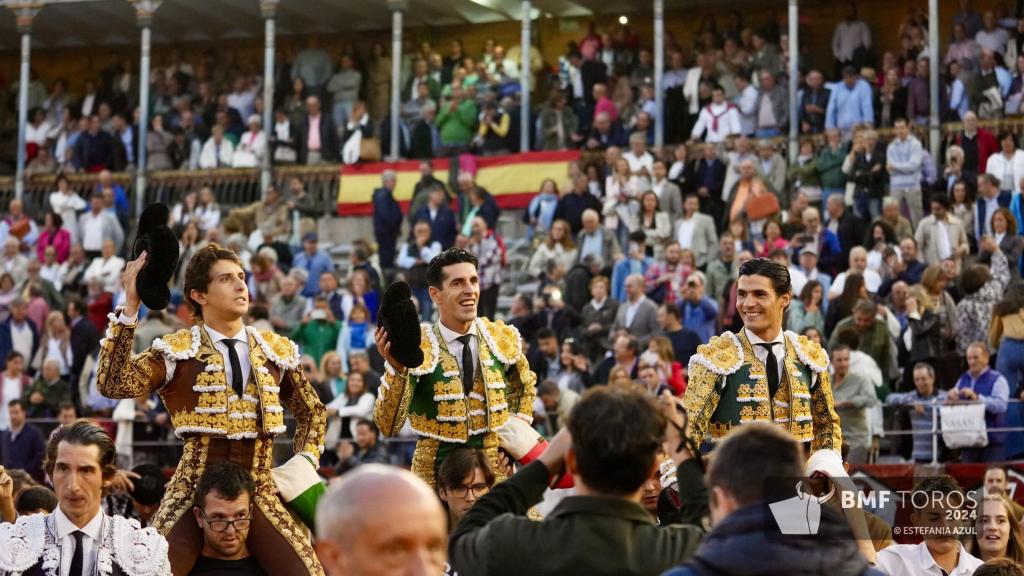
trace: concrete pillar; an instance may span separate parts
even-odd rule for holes
[[[929,0],[929,10],[930,84],[930,95],[929,134],[930,145],[929,149],[935,163],[940,166],[944,159],[938,158],[941,152],[940,129],[940,74],[939,19],[938,0]]]
[[[522,0],[521,5],[521,58],[520,73],[521,95],[520,134],[520,152],[526,152],[530,151],[530,142],[532,133],[531,110],[532,73],[530,63],[531,31],[531,18],[532,4],[531,0]]]
[[[31,28],[34,17],[38,14],[42,5],[21,4],[9,6],[16,16],[17,28],[21,42],[21,52],[18,103],[18,130],[16,176],[15,181],[15,198],[23,199],[25,187],[26,141],[26,133],[28,117],[28,88],[30,77]]]
[[[788,64],[789,76],[789,114],[790,120],[788,150],[788,158],[791,163],[799,154],[799,100],[798,96],[799,80],[799,0],[788,0],[788,42],[789,60]]]
[[[262,120],[264,132],[269,140],[273,132],[274,88],[275,84],[274,78],[275,56],[276,10],[279,0],[260,0],[260,7],[265,26],[265,48],[263,94],[264,107]],[[271,150],[268,145],[261,163],[261,195],[272,184],[272,165]]]
[[[391,135],[389,156],[392,161],[397,161],[400,157],[400,140],[401,136],[400,129],[401,91],[401,71],[403,14],[407,7],[407,0],[388,0],[388,7],[392,14],[392,49],[391,54],[392,62],[391,85],[391,109],[390,113],[391,121],[390,127]]]
[[[656,100],[655,135],[654,144],[657,149],[663,147],[665,122],[663,77],[664,67],[664,0],[654,0],[654,88]]]
[[[159,7],[163,0],[136,0],[133,2],[136,12],[137,22],[141,31],[141,41],[139,75],[139,104],[140,110],[136,162],[135,211],[136,215],[140,215],[145,208],[146,200],[147,173],[146,169],[147,157],[146,145],[149,120],[150,60],[152,16]]]

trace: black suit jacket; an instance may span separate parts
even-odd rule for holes
[[[422,220],[429,222],[431,227],[431,241],[436,241],[440,243],[443,249],[447,249],[454,244],[457,233],[455,215],[448,206],[442,205],[438,210],[435,220],[431,220],[429,206],[424,206],[418,211],[413,220],[413,223]]]
[[[83,317],[71,328],[70,340],[73,360],[71,368],[72,388],[73,391],[79,390],[77,384],[86,358],[99,346],[99,333],[87,317]]]
[[[322,159],[328,162],[338,161],[340,157],[340,144],[337,129],[329,113],[321,112],[319,125],[320,131],[321,148],[320,152]],[[304,114],[298,128],[298,132],[296,137],[297,159],[297,164],[305,164],[308,156],[309,116]]]
[[[431,126],[421,119],[414,126],[410,138],[411,142],[410,147],[410,158],[419,159],[430,159],[434,156]]]
[[[842,250],[844,254],[848,254],[853,247],[862,245],[864,237],[864,222],[855,215],[851,210],[847,209],[840,218],[837,233]],[[843,261],[839,263],[842,270],[847,269],[847,263]]]

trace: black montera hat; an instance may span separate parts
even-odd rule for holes
[[[420,366],[425,359],[421,347],[421,332],[418,319],[418,314],[412,299],[412,293],[409,284],[403,281],[398,281],[392,283],[387,289],[383,297],[378,315],[377,325],[385,329],[391,344],[391,353],[397,361],[408,368],[414,368]]]
[[[174,233],[167,225],[169,218],[169,208],[162,203],[152,203],[144,210],[140,218],[131,256],[134,260],[145,250],[148,254],[147,262],[137,276],[136,287],[141,300],[150,310],[162,310],[170,303],[170,293],[168,284],[177,267],[179,252],[178,240]]]

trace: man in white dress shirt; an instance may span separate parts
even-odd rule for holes
[[[167,541],[152,528],[141,529],[137,521],[118,516],[108,516],[100,509],[103,490],[116,472],[114,443],[103,429],[85,420],[79,420],[70,425],[58,428],[50,439],[46,452],[45,469],[52,480],[59,507],[50,515],[32,515],[19,517],[15,524],[0,524],[0,575],[51,576],[83,576],[95,574],[146,576],[171,574]]]
[[[952,477],[944,475],[924,479],[916,485],[912,494],[915,503],[911,516],[913,528],[924,534],[924,541],[918,544],[899,544],[890,546],[878,552],[875,565],[889,576],[970,576],[983,562],[966,551],[953,530],[959,527],[951,520],[959,510],[950,506],[964,502],[965,497],[960,487]]]

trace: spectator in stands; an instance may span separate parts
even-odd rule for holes
[[[968,347],[966,356],[968,369],[960,378],[955,388],[948,392],[946,403],[969,402],[984,402],[986,427],[990,429],[1004,427],[1009,393],[1007,380],[1003,375],[989,367],[990,354],[987,345],[983,342],[973,342]],[[964,462],[996,462],[1004,460],[1004,445],[1007,436],[1007,432],[988,432],[988,445],[980,448],[962,448],[961,457]]]
[[[913,433],[913,444],[912,457],[914,462],[923,464],[938,461],[939,454],[933,454],[932,432],[933,426],[933,410],[946,401],[946,390],[937,389],[935,385],[935,370],[931,364],[921,362],[914,365],[913,370],[913,379],[915,390],[901,393],[891,393],[885,399],[886,404],[893,406],[906,406],[912,409],[910,416]]]
[[[567,222],[563,220],[556,220],[552,223],[550,231],[540,244],[536,246],[527,267],[527,271],[532,278],[539,278],[548,262],[553,261],[566,272],[577,262],[577,247],[571,236],[571,231]]]
[[[1018,235],[1018,223],[1012,212],[1005,208],[998,208],[990,218],[990,224],[994,241],[985,248],[979,247],[979,262],[986,264],[991,263],[994,244],[1004,253],[1011,264],[1010,269],[1012,283],[1016,283],[1020,278],[1020,266],[1021,258],[1024,253],[1024,238]]]
[[[884,82],[874,97],[873,105],[875,116],[874,121],[876,126],[880,128],[888,128],[892,127],[896,119],[905,116],[908,104],[908,83],[913,82],[915,76],[911,74],[901,79],[898,68],[892,67],[885,71]],[[909,73],[917,65],[909,60],[906,65]]]
[[[826,108],[830,97],[831,90],[824,87],[824,79],[822,73],[817,70],[811,70],[805,77],[806,86],[800,93],[800,99],[798,117],[800,124],[800,130],[802,134],[821,134],[825,129]]]
[[[835,234],[843,251],[847,252],[861,245],[865,236],[864,229],[865,220],[854,215],[852,211],[847,210],[842,197],[837,195],[830,197],[827,206],[829,219],[826,223],[826,228]]]
[[[961,269],[963,258],[969,253],[969,246],[966,232],[959,220],[950,217],[951,202],[946,194],[934,194],[931,199],[931,214],[922,219],[916,230],[915,239],[926,264],[931,265],[937,265],[947,259],[953,259],[957,264],[957,269]]]
[[[405,273],[406,281],[410,283],[413,294],[419,304],[420,317],[423,322],[429,322],[432,316],[433,304],[429,296],[426,276],[428,263],[443,250],[442,245],[431,238],[431,227],[429,222],[425,220],[419,220],[413,227],[412,238],[403,244],[395,264]]]
[[[798,297],[793,300],[787,312],[786,321],[786,328],[799,334],[808,328],[813,328],[820,333],[825,333],[824,314],[825,291],[821,283],[815,280],[805,280]],[[814,248],[806,247],[802,250],[811,252]],[[791,267],[791,277],[795,276]],[[803,273],[799,267],[796,272]]]
[[[757,168],[759,175],[777,196],[781,207],[785,208],[787,204],[786,191],[786,183],[787,165],[782,156],[775,151],[774,147],[770,141],[764,140],[758,143],[757,157]]]
[[[326,92],[331,95],[331,100],[333,104],[333,119],[336,126],[341,126],[347,123],[353,105],[358,98],[362,84],[362,75],[360,71],[355,69],[354,60],[350,54],[345,53],[341,55],[339,68],[326,84]]]
[[[469,241],[469,250],[477,257],[480,280],[480,295],[478,308],[480,317],[494,318],[497,307],[497,300],[504,273],[504,266],[502,249],[496,233],[487,223],[483,217],[478,215],[472,219],[472,231]]]
[[[337,449],[339,464],[336,471],[339,475],[344,474],[353,469],[366,464],[390,464],[390,458],[385,445],[378,441],[379,432],[373,421],[367,418],[357,418],[355,427],[354,442],[344,441],[339,443]]]
[[[303,235],[303,251],[297,254],[293,261],[293,268],[302,269],[308,272],[307,278],[301,292],[303,296],[308,298],[316,295],[319,290],[321,274],[334,272],[334,264],[327,252],[318,248],[318,235],[314,232],[310,232]]]
[[[791,200],[789,204],[789,211],[783,215],[784,223],[787,228],[785,235],[788,239],[794,235],[791,231],[793,227],[802,228],[802,224],[799,220],[810,201],[816,204],[821,202],[822,195],[814,143],[810,140],[800,141],[799,155],[789,166],[786,172],[786,189],[791,190]],[[793,206],[794,200],[798,195],[802,195],[803,199],[797,202],[797,207]]]
[[[58,415],[60,405],[71,400],[71,389],[66,379],[60,375],[60,362],[55,359],[49,359],[43,363],[43,368],[30,387],[26,390],[23,399],[28,418],[54,418]]]
[[[23,470],[39,482],[44,482],[42,461],[46,446],[42,435],[35,426],[27,425],[25,404],[19,397],[7,401],[10,427],[0,432],[0,454],[2,454],[2,463],[5,468]]]
[[[998,139],[1001,148],[1001,152],[990,155],[986,164],[985,173],[995,177],[998,181],[999,197],[1000,205],[1008,207],[1011,196],[1020,193],[1020,182],[1024,175],[1024,151],[1017,148],[1015,135],[1007,130],[999,134]]]
[[[886,264],[888,271],[878,291],[879,296],[885,297],[889,295],[892,285],[899,281],[911,285],[919,283],[927,266],[919,260],[919,251],[916,241],[912,238],[905,238],[899,242],[899,256],[894,255],[891,260],[891,264]]]
[[[321,111],[321,100],[316,96],[309,96],[306,100],[305,112],[297,123],[296,132],[297,153],[296,160],[298,164],[307,165],[336,162],[340,156],[340,147],[338,131],[330,115],[324,115]]]
[[[230,140],[226,138],[224,130],[221,125],[214,125],[211,132],[211,136],[203,146],[199,161],[199,168],[204,169],[228,168],[233,166],[234,146]]]
[[[4,398],[13,399],[23,398],[25,391],[31,387],[31,379],[24,373],[25,359],[15,349],[7,353],[5,360],[5,366],[1,378],[0,389]],[[6,431],[11,429],[13,424],[10,414],[8,404],[4,404],[0,409],[0,431]],[[19,404],[23,416],[24,406]]]
[[[643,276],[634,275],[626,278],[626,298],[620,304],[610,333],[615,334],[622,330],[628,331],[631,336],[641,340],[644,345],[648,337],[660,333],[660,328],[657,322],[657,305],[645,295],[644,289],[645,285]]]
[[[991,220],[997,210],[1009,206],[1008,199],[1011,195],[1008,193],[1003,195],[999,190],[999,181],[997,177],[988,173],[978,175],[977,181],[978,193],[976,204],[976,210],[973,233],[976,242],[980,242],[981,238],[986,235],[992,235]]]
[[[389,572],[415,571],[420,570],[428,574],[439,574],[445,571],[446,515],[437,496],[429,486],[410,472],[392,467],[372,464],[363,466],[349,474],[319,502],[317,513],[317,552],[328,574],[361,574],[381,570]]]
[[[856,273],[861,275],[864,279],[867,290],[873,294],[878,292],[882,282],[881,276],[876,272],[868,267],[868,255],[866,250],[861,246],[856,246],[849,251],[848,265],[848,269],[835,277],[827,297],[831,300],[838,298],[843,293],[848,275]]]
[[[705,212],[709,213],[717,221],[721,221],[721,204],[727,197],[727,193],[731,192],[731,188],[725,189],[725,183],[727,172],[726,164],[718,158],[717,146],[711,144],[705,144],[702,149],[702,156],[696,162],[694,183],[699,196],[702,200]]]
[[[262,121],[258,115],[253,114],[249,116],[247,123],[249,130],[242,134],[232,157],[231,167],[238,168],[252,168],[261,166],[262,160],[266,153],[267,143],[266,135],[262,129]]]
[[[94,280],[101,282],[104,290],[111,293],[116,292],[121,273],[125,265],[125,260],[117,255],[117,248],[113,240],[104,240],[101,255],[93,259],[86,271],[84,277],[86,282]]]
[[[854,206],[858,217],[864,221],[878,217],[882,199],[886,195],[887,169],[884,149],[879,145],[877,133],[872,130],[866,130],[854,136],[853,144],[843,162],[843,171],[854,185]]]
[[[327,417],[332,418],[341,418],[341,439],[354,439],[357,434],[358,420],[372,418],[374,399],[373,393],[368,390],[362,373],[354,371],[348,377],[345,393],[337,397],[327,405]],[[367,335],[371,329],[367,325]]]
[[[892,199],[907,205],[906,210],[910,216],[911,225],[916,226],[922,216],[921,182],[922,178],[922,155],[923,151],[920,141],[910,133],[910,128],[905,118],[897,118],[894,123],[896,138],[890,142],[885,151],[886,167],[889,174],[889,188]],[[872,217],[878,217],[876,212]],[[1024,152],[1021,159],[1024,160]]]
[[[705,294],[705,278],[702,272],[696,271],[687,278],[683,291],[681,310],[683,317],[683,324],[689,329],[696,332],[702,342],[707,342],[716,332],[716,322],[719,312],[719,307],[717,302]]]
[[[691,267],[682,263],[682,249],[678,241],[673,240],[666,244],[663,259],[653,263],[642,273],[645,281],[645,291],[658,303],[674,303],[680,299],[683,286],[687,277],[694,271]],[[618,286],[613,275],[613,296],[622,301],[625,295],[618,292]],[[617,272],[619,265],[615,265]]]
[[[716,83],[712,88],[712,98],[710,103],[702,108],[690,136],[692,140],[702,140],[708,143],[719,144],[731,136],[743,134],[743,130],[740,119],[740,112],[734,105],[726,101],[724,88]]]
[[[87,131],[79,136],[74,148],[73,159],[76,171],[83,171],[91,173],[96,173],[112,167],[114,163],[116,142],[110,134],[103,129],[99,116],[94,115],[90,117]]]
[[[881,216],[874,220],[871,225],[883,224],[891,228],[897,241],[901,241],[905,239],[914,237],[914,229],[911,225],[908,219],[901,214],[901,207],[898,201],[890,197],[882,198],[882,209]]]
[[[485,156],[508,154],[511,148],[510,135],[510,115],[493,101],[489,101],[484,104],[480,118],[477,136],[474,140],[478,145],[479,152]]]
[[[440,155],[442,142],[439,128],[436,122],[437,114],[437,107],[426,104],[420,108],[419,117],[412,126],[410,137],[410,149],[409,158],[428,159]]]
[[[856,125],[863,124],[871,124],[874,120],[874,114],[871,89],[866,81],[858,77],[856,70],[850,66],[843,66],[842,71],[842,82],[838,83],[832,88],[826,112],[826,128],[838,128],[845,134],[849,134]]]
[[[585,141],[584,148],[590,150],[605,150],[614,146],[623,146],[627,144],[627,138],[625,132],[617,121],[613,121],[611,115],[606,112],[601,112],[596,114]]]
[[[719,238],[718,252],[717,257],[709,262],[705,271],[706,279],[706,292],[717,301],[721,301],[724,294],[725,287],[735,275],[736,267],[736,246],[734,238],[730,232],[726,231]]]
[[[62,376],[69,376],[73,361],[73,352],[70,340],[70,331],[65,322],[63,314],[59,311],[50,311],[46,317],[44,333],[31,365],[34,372],[41,372],[43,364],[46,360],[55,359],[60,363],[60,372]]]
[[[874,358],[883,375],[888,374],[891,368],[895,365],[896,359],[891,356],[891,339],[885,321],[877,317],[877,306],[869,300],[863,299],[857,302],[853,309],[853,314],[839,322],[832,331],[829,341],[829,349],[833,348],[839,343],[841,335],[847,330],[854,330],[859,334],[860,342],[857,350]]]
[[[293,275],[287,275],[281,281],[281,293],[272,300],[270,311],[270,321],[279,334],[290,335],[301,322],[306,304],[306,299],[299,294],[300,283]]]
[[[985,11],[982,19],[983,29],[978,31],[973,37],[982,50],[987,50],[993,53],[1005,54],[1006,50],[1006,46],[1009,39],[1009,33],[1004,28],[1000,27],[994,12],[990,11]]]
[[[548,178],[543,181],[537,195],[532,198],[523,215],[522,221],[528,225],[526,236],[527,240],[533,242],[534,236],[539,234],[541,238],[548,234],[551,228],[553,217],[559,198],[558,186],[553,179]],[[579,175],[578,169],[573,175]]]
[[[692,250],[696,259],[697,267],[703,268],[717,256],[718,244],[718,239],[715,225],[711,217],[706,214],[699,212],[699,200],[697,195],[691,194],[685,198],[683,205],[683,216],[677,223],[675,236],[681,248]]]
[[[1024,559],[1024,536],[1016,519],[1020,517],[1017,513],[1017,505],[1005,496],[984,494],[977,506],[977,517],[974,523],[975,534],[970,543],[970,550],[985,562],[975,573],[984,575],[989,567],[994,568],[998,571],[1024,571],[1020,564]]]
[[[983,562],[967,552],[942,518],[961,509],[956,503],[963,500],[962,490],[955,480],[947,475],[926,478],[915,485],[914,493],[936,494],[920,508],[916,508],[911,515],[912,526],[921,528],[926,535],[920,544],[895,544],[879,552],[876,558],[876,564],[886,575],[897,576],[926,573],[931,570],[937,569],[947,574],[972,574]]]
[[[747,214],[748,203],[752,200],[775,194],[774,190],[758,175],[757,168],[754,160],[743,160],[740,165],[740,177],[733,186],[729,193],[727,203],[727,218],[729,223]],[[763,224],[763,219],[750,222],[751,233],[759,233]]]
[[[582,320],[581,327],[582,335],[581,339],[589,358],[594,359],[600,358],[609,347],[609,336],[611,328],[615,321],[620,304],[618,300],[611,298],[608,277],[599,275],[601,263],[594,263],[595,257],[591,259],[580,265],[577,274],[582,278],[584,274],[591,275],[584,286],[590,299],[574,297],[570,299],[569,283],[567,280],[566,304],[571,305],[579,299]]]
[[[672,303],[664,303],[658,309],[657,319],[663,336],[667,338],[671,344],[675,359],[683,366],[687,366],[691,356],[696,353],[697,348],[702,342],[700,336],[693,330],[683,325],[683,314],[679,305]]]
[[[450,97],[440,105],[436,120],[440,133],[440,147],[434,150],[435,156],[454,156],[465,151],[471,142],[477,125],[478,115],[478,109],[476,104],[471,98],[467,98],[462,86],[453,85]]]
[[[0,272],[10,275],[15,285],[20,286],[26,277],[28,259],[19,252],[19,241],[15,238],[8,238],[3,244],[2,259],[0,259]]]
[[[378,247],[379,258],[381,267],[385,269],[394,268],[395,248],[403,219],[401,210],[393,195],[397,180],[397,176],[393,170],[385,170],[382,174],[382,186],[373,191],[373,201],[374,211],[373,216],[374,234]]]
[[[70,232],[64,226],[60,215],[55,212],[47,212],[44,218],[44,226],[36,243],[36,254],[39,262],[45,261],[47,248],[53,248],[55,261],[62,264],[68,257],[72,242]]]
[[[547,105],[542,109],[540,114],[541,150],[551,151],[556,150],[563,150],[573,147],[581,141],[582,137],[579,132],[579,123],[577,115],[567,106],[566,96],[561,92],[553,92]]]
[[[858,18],[857,4],[851,1],[845,18],[837,24],[832,37],[832,52],[837,64],[837,70],[847,66],[857,68],[865,63],[872,46],[872,36],[871,31],[867,24]]]
[[[557,337],[551,329],[544,327],[538,330],[535,335],[535,346],[532,346],[527,356],[532,370],[540,379],[554,382],[560,378],[564,366],[559,357],[560,351]]]
[[[782,135],[787,128],[789,120],[788,98],[785,88],[777,84],[776,77],[777,66],[764,66],[759,73],[760,83],[758,98],[755,106],[756,110],[756,124],[755,137],[761,139],[773,138]]]
[[[313,308],[303,316],[301,322],[290,335],[291,339],[299,345],[303,354],[311,357],[315,364],[319,363],[324,354],[335,348],[341,329],[341,323],[333,314],[329,301],[321,295],[309,298],[313,301]]]
[[[974,111],[968,111],[963,117],[963,128],[952,138],[955,144],[961,147],[964,151],[964,157],[962,170],[963,178],[970,183],[980,174],[986,171],[989,157],[993,154],[998,153],[1000,146],[994,135],[986,129],[978,127],[978,117]]]
[[[476,217],[482,217],[490,229],[496,228],[500,214],[500,210],[494,197],[484,188],[478,185],[470,173],[462,173],[459,178],[462,192],[466,197],[466,204],[464,213],[462,214],[463,224],[461,231],[462,235],[467,236],[471,235],[471,222]]]
[[[925,55],[920,55],[917,61],[917,72],[907,87],[907,120],[918,126],[927,126],[930,109],[930,58]]]
[[[578,248],[577,261],[581,263],[586,256],[591,255],[599,257],[605,263],[616,261],[622,257],[621,250],[613,233],[606,228],[601,227],[598,212],[592,209],[586,209],[582,215],[582,227],[575,242]]]
[[[86,201],[75,191],[71,187],[67,176],[62,173],[57,175],[55,183],[57,189],[48,196],[50,208],[62,218],[63,225],[70,233],[72,243],[79,243],[81,240],[78,225],[78,214],[87,207]]]
[[[847,154],[846,148],[842,141],[842,134],[837,128],[825,129],[826,146],[822,147],[818,153],[815,165],[820,177],[822,192],[823,210],[827,205],[827,200],[831,195],[844,193],[846,184],[846,176],[842,169],[843,163]]]
[[[10,302],[10,316],[0,324],[0,359],[5,359],[10,351],[17,351],[25,358],[34,358],[39,345],[39,328],[28,316],[28,309],[27,302],[22,298],[18,297]],[[4,364],[0,364],[0,370],[4,369]]]
[[[852,464],[866,464],[871,441],[866,416],[866,409],[871,408],[877,401],[874,387],[869,380],[858,373],[850,371],[850,347],[842,344],[832,348],[830,354],[834,401],[836,411],[839,416],[842,427],[844,445],[851,447],[848,461]]]
[[[660,258],[665,244],[672,236],[671,216],[661,209],[657,193],[653,190],[648,190],[641,195],[639,213],[634,216],[629,227],[631,231],[630,237],[638,233],[643,234],[645,255],[651,255]],[[666,181],[665,186],[672,186],[665,198],[674,195],[681,208],[678,198],[678,188],[673,184]],[[659,161],[655,164],[657,173],[664,173],[664,164]]]
[[[114,243],[115,251],[119,250],[124,240],[124,232],[116,216],[103,209],[103,195],[96,191],[92,196],[90,203],[90,211],[81,215],[79,219],[79,228],[81,235],[81,244],[85,251],[86,257],[91,259],[99,256],[105,242],[110,241]]]

